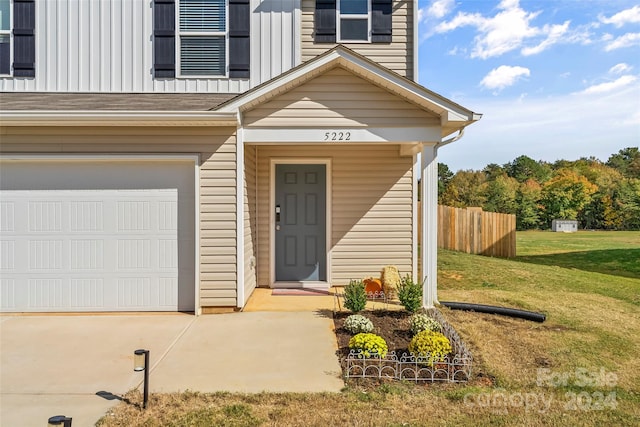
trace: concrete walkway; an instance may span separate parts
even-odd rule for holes
[[[337,347],[331,318],[314,312],[250,312],[196,317],[184,314],[61,316],[0,316],[0,426],[44,426],[50,416],[62,414],[73,417],[73,425],[85,426],[92,425],[127,391],[140,385],[142,374],[133,372],[133,350],[140,348],[150,349],[150,392],[176,392],[188,390],[205,392],[224,391],[252,392],[267,391],[316,392],[320,391],[339,392],[343,385],[336,352]]]

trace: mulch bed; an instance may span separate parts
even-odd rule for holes
[[[370,320],[371,320],[374,326],[374,333],[384,338],[387,344],[389,351],[395,351],[398,356],[407,351],[408,345],[412,337],[409,328],[409,320],[410,314],[404,311],[378,310],[359,312]],[[343,326],[347,317],[354,313],[346,312],[336,312],[334,316],[335,331],[339,348],[338,353],[341,359],[346,358],[349,353],[348,343],[352,336]]]

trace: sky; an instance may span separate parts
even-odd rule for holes
[[[490,163],[504,164],[522,155],[549,162],[561,159],[570,160],[593,156],[604,161],[624,147],[637,147],[640,143],[640,1],[614,0],[419,0],[419,81],[422,85],[483,116],[481,120],[468,127],[463,138],[438,150],[439,160],[453,171],[468,169],[480,170]]]

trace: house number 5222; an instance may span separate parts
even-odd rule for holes
[[[324,141],[349,141],[351,138],[351,132],[326,132],[324,135]]]

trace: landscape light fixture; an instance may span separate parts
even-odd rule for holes
[[[67,417],[63,415],[59,415],[51,417],[48,420],[48,427],[71,427],[72,425],[72,419],[71,417]]]
[[[143,408],[146,409],[147,407],[148,398],[149,360],[149,350],[139,349],[134,351],[134,371],[137,372],[144,371],[144,375]]]

